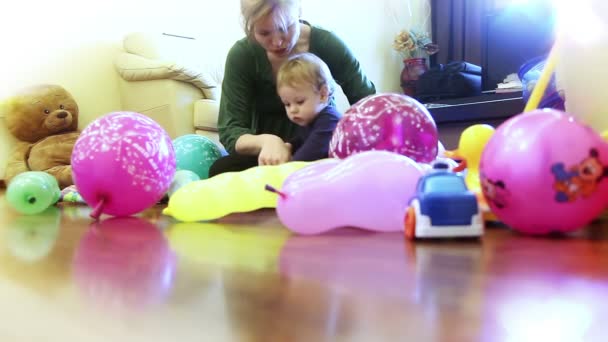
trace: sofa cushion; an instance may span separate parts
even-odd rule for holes
[[[123,79],[130,81],[140,81],[166,78],[191,83],[202,90],[206,98],[219,100],[225,56],[222,49],[216,49],[211,45],[206,45],[204,41],[195,38],[168,34],[135,32],[125,36],[123,43],[124,52],[118,55],[115,62],[116,69]]]

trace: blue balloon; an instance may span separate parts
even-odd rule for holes
[[[200,135],[194,134],[187,134],[179,137],[173,140],[173,142],[176,158],[176,166],[177,170],[188,170],[197,174],[200,179],[207,179],[210,166],[223,155],[217,145],[210,139]]]

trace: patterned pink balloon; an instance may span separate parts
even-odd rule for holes
[[[540,109],[512,117],[499,126],[483,150],[480,163],[480,178],[484,195],[494,213],[503,222],[515,230],[525,233],[540,235],[555,232],[568,232],[576,230],[589,223],[604,211],[608,202],[608,144],[590,127],[583,124],[567,113],[552,109]]]
[[[86,203],[96,209],[90,215],[96,219],[102,213],[118,216],[128,216],[139,212],[158,202],[166,192],[170,185],[174,175],[176,166],[175,155],[171,139],[161,126],[151,119],[141,114],[132,112],[114,112],[99,118],[86,127],[75,144],[71,161],[75,185]]]
[[[371,150],[384,150],[394,152],[409,157],[418,162],[428,163],[434,160],[437,155],[438,143],[438,132],[434,120],[426,108],[413,98],[399,94],[376,94],[367,97],[359,101],[346,111],[343,117],[338,124],[330,143],[329,156],[342,159],[359,152]]]

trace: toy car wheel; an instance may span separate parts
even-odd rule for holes
[[[406,213],[405,220],[405,237],[411,240],[415,239],[416,218],[416,214],[414,208],[415,207],[410,206],[407,211]]]

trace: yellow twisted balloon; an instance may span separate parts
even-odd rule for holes
[[[278,200],[277,195],[265,190],[265,185],[269,185],[275,188],[281,188],[283,181],[294,172],[312,163],[297,161],[274,166],[269,165],[255,167],[239,172],[230,172],[218,175],[211,178],[192,182],[187,184],[174,193],[170,198],[167,208],[163,209],[163,214],[171,216],[180,221],[189,222],[212,220],[237,212],[248,212],[263,208],[275,208]]]

